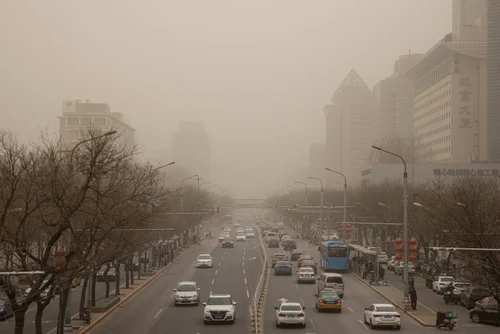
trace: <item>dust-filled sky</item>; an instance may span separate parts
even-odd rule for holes
[[[351,68],[355,68],[370,87],[392,73],[393,63],[400,54],[425,52],[451,29],[451,0],[113,0],[24,0],[0,0],[0,127],[17,133],[21,139],[35,138],[40,130],[58,131],[58,117],[61,113],[62,100],[81,99],[109,103],[113,111],[122,112],[136,131],[137,142],[145,149],[146,158],[154,160],[156,155],[167,154],[171,147],[172,132],[181,120],[202,120],[209,134],[212,147],[212,181],[230,189],[239,196],[260,196],[281,185],[283,178],[295,168],[307,165],[309,144],[324,141],[325,133],[323,107]]]

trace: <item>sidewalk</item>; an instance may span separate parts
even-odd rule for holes
[[[73,333],[77,334],[81,334],[89,332],[92,329],[100,322],[104,320],[107,316],[146,286],[153,281],[164,271],[190,251],[201,247],[203,248],[214,247],[216,243],[217,239],[202,239],[201,246],[191,244],[190,246],[186,248],[175,258],[163,268],[154,270],[154,274],[150,276],[140,275],[140,279],[138,280],[136,275],[134,275],[134,284],[129,284],[130,289],[126,289],[124,283],[120,287],[120,301],[108,310],[102,313],[92,313],[92,320],[90,325],[85,325],[83,321],[78,319],[79,315],[78,313],[73,316],[72,324],[73,326]],[[56,329],[54,329],[48,334],[55,333]],[[115,290],[110,293],[114,294]]]
[[[368,280],[362,279],[359,268],[353,267],[351,270],[351,275],[367,285],[373,290],[389,301],[389,302],[402,310],[411,317],[422,325],[428,327],[435,327],[436,315],[437,310],[433,310],[429,307],[425,305],[420,302],[417,302],[417,310],[406,311],[402,302],[403,300],[403,292],[395,287],[390,285],[388,286],[374,286],[369,284]]]

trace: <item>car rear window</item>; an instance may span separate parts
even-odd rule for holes
[[[380,307],[376,307],[376,311],[379,312],[397,312],[395,308],[394,307],[386,306],[382,306]]]
[[[332,283],[343,284],[343,282],[342,277],[327,277],[327,278],[326,282],[328,283]]]
[[[302,311],[302,307],[297,305],[282,305],[281,307],[281,311]]]
[[[446,282],[451,282],[455,280],[451,277],[441,277],[441,281]]]

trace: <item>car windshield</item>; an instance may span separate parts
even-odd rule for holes
[[[441,281],[446,282],[450,282],[454,281],[454,278],[450,277],[441,277]]]
[[[245,234],[243,233],[238,233],[238,236],[245,236]]]
[[[327,277],[327,283],[334,283],[341,284],[343,283],[342,278],[343,277],[338,277],[332,276],[334,277]]]
[[[232,303],[230,298],[228,297],[212,297],[208,299],[207,305],[231,305]]]
[[[455,283],[454,286],[456,288],[464,288],[469,285],[465,283]]]
[[[320,297],[323,298],[330,298],[328,299],[334,298],[338,298],[338,295],[334,292],[330,292],[330,291],[328,292],[322,292]]]
[[[313,269],[311,268],[301,268],[299,272],[313,272]]]
[[[300,259],[305,260],[309,260],[313,258],[309,255],[303,254],[304,255],[300,255]]]
[[[227,242],[228,241],[232,241],[232,239],[231,238],[227,238],[227,237],[223,240]]]
[[[379,255],[380,256],[386,256],[388,255],[384,252],[380,252]]]
[[[276,264],[277,267],[284,266],[282,267],[286,266],[287,267],[291,265],[287,262],[282,261],[278,261]]]
[[[298,305],[282,305],[281,307],[281,311],[302,311],[302,307]]]
[[[376,311],[379,312],[397,312],[395,308],[391,306],[378,306],[377,308],[376,306]]]
[[[211,259],[211,256],[209,255],[201,255],[197,258],[203,260],[207,260]]]
[[[191,285],[183,284],[184,285],[180,285],[177,287],[177,291],[196,291],[196,287],[195,285]]]
[[[312,260],[304,260],[302,264],[303,266],[306,265],[314,265],[314,261]]]

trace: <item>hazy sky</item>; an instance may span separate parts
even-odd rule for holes
[[[212,182],[227,186],[239,195],[261,195],[280,185],[285,175],[295,168],[307,165],[309,144],[324,141],[325,131],[323,107],[351,68],[355,68],[370,87],[391,74],[394,62],[400,54],[425,52],[451,29],[451,0],[141,0],[70,0],[32,1],[0,0],[0,127],[17,133],[23,140],[34,136],[43,128],[56,133],[63,99],[81,99],[109,103],[113,111],[122,112],[136,131],[137,142],[149,153],[169,150],[173,131],[181,120],[203,120],[210,135],[213,152]]]

